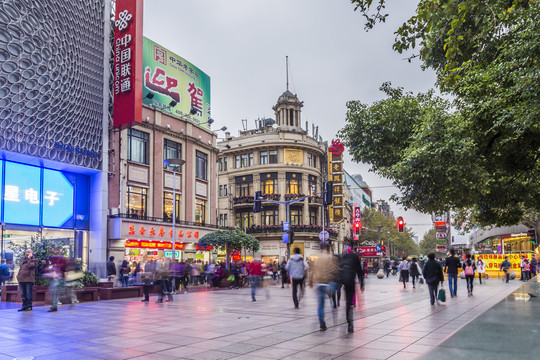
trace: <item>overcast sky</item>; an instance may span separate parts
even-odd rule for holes
[[[387,22],[366,33],[363,26],[363,19],[349,0],[145,0],[144,35],[186,59],[210,76],[213,128],[227,127],[235,137],[242,128],[242,119],[248,119],[248,128],[254,128],[254,120],[260,117],[275,118],[272,108],[286,88],[285,56],[289,57],[289,89],[303,101],[302,118],[303,128],[306,121],[317,126],[324,140],[331,141],[345,124],[346,101],[359,100],[368,105],[383,98],[379,88],[385,80],[414,92],[425,91],[434,86],[434,73],[421,71],[419,61],[410,63],[404,60],[405,56],[392,51],[394,32],[401,23],[413,14],[418,0],[406,0],[390,1],[391,5],[387,10],[390,16]],[[352,162],[348,154],[345,158],[345,169],[351,174],[359,173],[373,190],[374,199],[388,199],[396,190],[388,179],[383,179],[369,171],[369,166]],[[390,203],[395,216],[402,216],[420,240],[431,227],[430,216],[412,211],[405,211],[395,204]]]

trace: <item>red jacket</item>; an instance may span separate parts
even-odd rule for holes
[[[262,270],[262,263],[257,261],[258,262],[253,262],[249,264],[248,270],[250,275],[258,276],[262,276],[263,275]]]

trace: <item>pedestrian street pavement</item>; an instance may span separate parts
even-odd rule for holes
[[[157,304],[155,296],[147,303],[131,299],[60,305],[57,313],[47,313],[47,306],[36,306],[32,312],[18,312],[8,304],[0,307],[0,360],[23,359],[148,359],[152,360],[171,359],[211,360],[216,359],[414,359],[431,350],[469,322],[493,306],[524,283],[515,280],[506,285],[501,279],[492,278],[482,285],[475,280],[474,297],[467,297],[465,280],[458,281],[458,298],[448,298],[445,304],[430,306],[426,284],[413,289],[410,282],[405,290],[395,275],[381,280],[369,275],[364,293],[359,294],[355,310],[355,333],[347,333],[344,306],[333,310],[326,301],[326,322],[329,330],[320,332],[317,317],[317,302],[314,290],[307,288],[299,309],[294,309],[291,297],[291,289],[274,284],[257,291],[257,302],[252,302],[249,288],[197,292],[175,295],[174,301]]]

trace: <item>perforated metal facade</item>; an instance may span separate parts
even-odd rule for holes
[[[0,149],[95,169],[102,169],[103,119],[103,80],[104,38],[103,31],[104,7],[103,0],[74,1],[70,0],[1,0],[0,5],[0,129]]]

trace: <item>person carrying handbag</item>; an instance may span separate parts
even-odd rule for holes
[[[435,261],[435,254],[431,252],[428,256],[428,261],[426,262],[422,271],[425,280],[428,286],[428,290],[430,295],[430,299],[431,305],[435,305],[438,295],[438,289],[439,283],[442,285],[444,281],[444,276],[442,267],[439,263]]]

